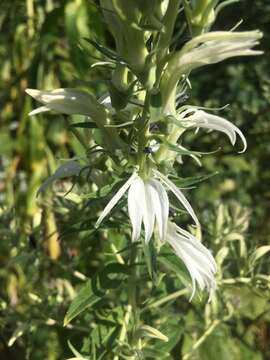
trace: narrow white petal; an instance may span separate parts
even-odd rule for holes
[[[91,117],[97,115],[99,110],[102,109],[102,105],[99,104],[93,96],[84,91],[76,89],[68,88],[60,88],[50,91],[42,91],[34,89],[26,89],[26,93],[33,97],[36,100],[40,102],[51,110],[70,115],[75,114],[79,114],[89,116]]]
[[[149,183],[154,190],[156,199],[155,202],[155,214],[157,223],[159,230],[159,235],[161,240],[164,241],[167,230],[167,225],[169,213],[169,202],[168,197],[166,191],[162,185],[157,180],[153,179],[152,178],[149,182]]]
[[[27,88],[25,91],[26,93],[36,99],[40,96],[41,92],[40,90],[35,89],[31,89]]]
[[[50,108],[47,106],[40,106],[42,107],[37,107],[39,108],[35,109],[28,114],[29,116],[33,116],[38,114],[41,113],[45,112],[50,111]]]
[[[133,182],[130,187],[128,193],[128,209],[129,215],[133,230],[132,233],[132,241],[134,242],[138,240],[140,235],[141,229],[142,219],[145,209],[146,204],[145,203],[145,198],[144,183],[142,179],[138,178],[133,181]]]
[[[210,251],[199,241],[191,234],[183,229],[177,226],[176,227],[175,229],[177,234],[182,234],[182,243],[185,247],[190,253],[194,253],[194,257],[197,257],[198,261],[199,264],[200,260],[201,259],[202,259],[202,263],[207,263],[207,268],[213,272],[214,274],[217,270],[217,268],[215,260],[212,255]],[[198,259],[199,255],[200,259]]]
[[[212,265],[213,271],[216,272],[217,268],[215,260],[212,255],[210,251],[199,241],[191,234],[187,231],[183,229],[178,226],[177,225],[175,229],[176,231],[176,232],[181,234],[194,246],[200,251],[208,258]]]
[[[173,248],[177,255],[181,258],[188,270],[190,274],[192,281],[192,287],[193,289],[190,301],[194,295],[196,288],[196,283],[198,283],[200,289],[203,290],[206,288],[210,294],[215,290],[215,280],[214,275],[216,271],[216,264],[214,259],[212,255],[209,250],[202,245],[193,235],[183,229],[172,223],[168,223],[168,230],[166,240]]]
[[[156,192],[155,191],[149,184],[147,180],[145,182],[144,180],[145,198],[145,209],[143,216],[143,220],[145,232],[145,240],[146,244],[149,242],[152,235],[154,229],[155,217],[155,207],[157,204]]]
[[[182,204],[191,216],[197,226],[201,226],[200,225],[199,221],[195,213],[190,204],[184,195],[177,187],[177,186],[161,173],[159,171],[155,170],[155,173],[165,185],[169,188]]]
[[[105,94],[98,99],[99,102],[107,108],[110,109],[112,109],[111,100],[110,95],[107,93]]]
[[[193,297],[195,293],[196,289],[196,282],[198,282],[198,284],[201,290],[203,287],[203,280],[202,278],[196,269],[196,265],[194,268],[194,264],[190,263],[187,258],[185,254],[181,249],[181,244],[179,240],[179,238],[175,238],[175,234],[174,236],[168,236],[166,237],[166,241],[171,245],[174,250],[176,254],[184,263],[190,275],[192,282],[192,293],[190,299],[190,301]]]
[[[104,209],[102,213],[98,219],[95,225],[95,227],[98,227],[103,220],[110,212],[113,208],[119,201],[128,189],[129,187],[132,183],[138,176],[137,173],[133,173],[132,175],[127,181],[117,192],[109,202]]]
[[[210,279],[212,275],[213,269],[212,265],[209,261],[208,257],[207,257],[202,253],[192,244],[190,244],[186,243],[184,239],[182,239],[181,246],[181,250],[183,254],[186,258],[188,263],[194,267],[205,280]]]
[[[247,147],[247,143],[245,137],[239,128],[237,127],[229,121],[223,118],[206,112],[201,110],[197,110],[194,114],[183,120],[192,121],[190,122],[194,124],[192,126],[209,129],[212,130],[216,130],[225,133],[229,138],[232,144],[235,145],[236,139],[236,134],[238,134],[242,141],[244,146],[241,152],[245,151]]]

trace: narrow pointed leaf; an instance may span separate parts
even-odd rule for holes
[[[78,294],[72,302],[65,316],[64,321],[64,326],[68,325],[70,322],[85,310],[90,307],[97,303],[101,298],[94,293],[92,289],[92,285],[90,279],[81,289]]]
[[[58,168],[52,176],[48,177],[45,181],[40,187],[37,192],[37,196],[43,191],[47,189],[47,187],[53,183],[55,181],[68,177],[80,175],[79,174],[82,169],[82,167],[77,161],[71,160],[66,162]]]

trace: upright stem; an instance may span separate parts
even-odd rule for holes
[[[165,57],[168,52],[168,51],[171,41],[179,8],[181,1],[179,0],[171,0],[169,3],[167,11],[164,17],[163,24],[164,22],[164,31],[160,34],[160,38],[158,44],[158,53],[157,57],[158,61],[157,68],[157,81],[159,82],[165,63],[164,57]]]
[[[140,172],[143,176],[144,175],[145,169],[145,165],[146,155],[144,152],[144,150],[147,144],[147,140],[149,131],[149,121],[148,117],[150,100],[150,95],[147,91],[145,98],[144,107],[141,119],[141,125],[139,130],[138,139],[138,161]]]
[[[128,302],[131,307],[132,307],[132,311],[134,316],[134,326],[137,322],[137,288],[136,284],[137,278],[137,271],[135,263],[136,262],[137,254],[137,247],[133,245],[133,246],[130,247],[130,255],[129,264],[130,268],[128,282]]]
[[[137,306],[137,300],[138,296],[137,289],[138,289],[137,284],[137,270],[136,261],[138,254],[137,248],[138,247],[133,244],[130,248],[130,255],[129,264],[130,268],[128,282],[128,309],[130,309],[132,316],[132,339],[134,338],[134,334],[138,326],[139,320],[139,314]],[[132,345],[136,347],[138,345],[132,341]]]

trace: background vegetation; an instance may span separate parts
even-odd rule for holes
[[[73,194],[63,195],[73,185],[69,180],[61,181],[52,189],[36,198],[37,189],[64,159],[81,155],[81,146],[72,133],[67,119],[54,114],[29,118],[27,114],[32,110],[32,100],[24,92],[25,88],[51,89],[59,87],[75,87],[86,83],[97,97],[103,93],[106,85],[106,72],[90,65],[102,55],[83,38],[97,39],[113,47],[112,39],[105,29],[99,8],[93,0],[14,0],[0,3],[0,107],[1,111],[0,152],[0,359],[56,360],[72,357],[72,346],[91,359],[113,359],[114,344],[120,333],[125,301],[123,290],[126,275],[113,280],[106,275],[121,271],[117,262],[108,270],[103,264],[115,260],[113,243],[117,249],[124,249],[128,232],[121,227],[124,211],[119,215],[118,224],[112,224],[107,232],[94,232],[93,226],[98,208],[95,202],[96,189],[83,182],[76,185],[80,197]],[[203,158],[201,169],[188,158],[180,169],[182,177],[210,174],[217,171],[217,175],[206,180],[189,193],[203,226],[204,240],[214,252],[220,269],[218,301],[211,305],[197,298],[190,304],[183,282],[183,276],[179,276],[179,265],[161,259],[159,277],[156,288],[146,281],[145,289],[141,289],[143,299],[150,293],[155,301],[145,303],[144,310],[149,321],[170,337],[168,344],[151,340],[145,358],[166,359],[270,359],[269,254],[270,171],[269,167],[270,145],[269,139],[270,81],[269,42],[270,4],[265,0],[245,0],[225,9],[213,29],[229,30],[243,17],[239,30],[260,29],[265,33],[261,47],[266,53],[258,58],[232,60],[192,74],[192,86],[189,102],[194,104],[215,107],[231,104],[224,111],[225,115],[243,130],[248,142],[248,151],[238,156],[225,137],[218,134],[199,133],[186,135],[185,142],[193,149],[217,150],[222,142],[222,150]],[[86,311],[63,327],[63,320],[71,302],[90,277],[101,282],[99,291],[112,290],[108,299],[92,298]],[[103,170],[101,166],[94,176],[101,178]],[[106,196],[110,188],[102,188],[101,195]]]

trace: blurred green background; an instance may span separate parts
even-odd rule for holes
[[[79,217],[77,200],[54,196],[52,191],[36,199],[36,190],[59,164],[59,160],[81,155],[81,146],[67,129],[67,119],[54,114],[29,118],[28,114],[34,105],[25,92],[25,88],[51,89],[61,87],[75,87],[86,83],[98,97],[106,90],[106,71],[89,67],[100,55],[93,47],[88,49],[83,40],[87,36],[113,46],[111,39],[105,28],[99,8],[93,0],[14,0],[0,2],[0,260],[0,360],[41,359],[55,360],[72,357],[66,341],[70,339],[87,354],[95,335],[87,328],[94,318],[87,314],[72,326],[63,328],[62,323],[67,307],[86,277],[91,277],[103,263],[107,244],[90,235],[96,215],[88,206]],[[205,241],[217,256],[223,275],[221,280],[220,303],[216,305],[216,323],[211,323],[214,328],[185,359],[251,359],[270,359],[269,252],[270,208],[270,140],[270,3],[266,0],[245,0],[226,8],[212,29],[229,30],[242,18],[239,30],[261,29],[265,34],[261,46],[265,53],[260,57],[231,60],[193,73],[191,77],[192,88],[188,102],[202,106],[217,107],[230,104],[221,114],[241,128],[248,141],[248,150],[243,154],[237,154],[237,148],[232,148],[227,139],[218,133],[189,134],[185,139],[185,144],[194,150],[211,151],[223,147],[220,151],[204,157],[202,170],[188,158],[181,170],[181,175],[186,177],[218,171],[218,175],[209,179],[190,192],[190,197],[202,221]],[[191,350],[192,346],[209,327],[207,323],[209,307],[198,301],[191,305],[187,299],[179,298],[161,309],[172,316],[167,326],[178,330],[169,350],[172,356],[165,359],[180,359]],[[164,287],[154,293],[157,298],[162,295],[162,291],[177,291],[177,282],[166,280]],[[109,234],[112,240],[121,245],[121,234],[113,230]],[[71,185],[65,181],[59,185],[62,192]],[[160,313],[159,309],[149,315],[153,322]],[[227,319],[224,312],[231,307],[233,314]],[[254,259],[254,251],[259,248],[261,252]],[[101,342],[104,348],[112,345]],[[236,279],[233,285],[229,279]],[[102,314],[104,319],[109,315]]]

